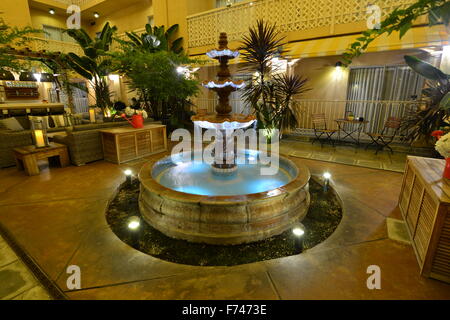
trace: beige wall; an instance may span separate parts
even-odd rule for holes
[[[67,18],[64,16],[56,15],[52,15],[50,14],[46,11],[33,8],[30,8],[31,20],[33,27],[37,28],[41,28],[44,26],[42,25],[47,25],[60,28],[65,29],[67,28],[66,21]]]
[[[105,17],[102,16],[94,21],[96,22],[95,26],[89,26],[89,32],[93,33],[101,31],[102,28],[106,22],[110,22],[110,24],[118,28],[118,33],[121,34],[127,31],[132,31],[144,28],[148,21],[148,16],[154,15],[154,12],[151,0],[142,0],[138,2],[130,5],[124,4],[120,9]]]
[[[341,58],[337,56],[306,58],[301,60],[296,64],[294,72],[303,76],[309,79],[309,85],[312,90],[304,94],[302,98],[309,99],[332,100],[345,100],[347,95],[347,87],[349,70],[346,68],[341,68],[342,75],[338,77],[335,65]],[[350,67],[367,66],[375,66],[405,64],[403,55],[413,55],[425,60],[429,58],[428,54],[419,50],[400,50],[398,51],[391,51],[372,53],[366,53],[355,59]]]
[[[1,14],[0,15],[8,24],[21,27],[27,26],[31,25],[31,19],[29,11],[28,0],[0,0],[0,10]]]

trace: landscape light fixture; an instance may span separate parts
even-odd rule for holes
[[[128,169],[124,171],[124,173],[126,176],[126,181],[128,185],[131,185],[132,181],[132,177],[133,173],[132,170]]]
[[[325,172],[323,175],[324,183],[324,192],[328,192],[329,182],[331,178],[331,174],[329,172]]]
[[[98,12],[94,12],[93,16],[95,16],[93,17],[97,19],[101,16],[100,15]]]
[[[54,15],[55,14],[55,10],[51,8],[50,8],[48,12],[50,13],[48,14]]]
[[[137,230],[140,226],[140,218],[136,216],[133,216],[128,219],[128,229],[133,230]]]
[[[127,221],[127,226],[129,233],[130,231],[130,236],[132,243],[133,247],[139,247],[139,244],[141,235],[141,231],[142,231],[140,227],[141,225],[141,221],[140,217],[136,216],[131,216]]]
[[[299,253],[303,252],[303,248],[304,248],[303,242],[305,231],[303,224],[299,223],[298,223],[294,225],[292,229],[292,232],[294,236],[294,243],[296,252]]]

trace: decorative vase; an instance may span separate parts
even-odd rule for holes
[[[446,162],[443,174],[443,178],[448,179],[450,179],[450,158],[445,158]]]

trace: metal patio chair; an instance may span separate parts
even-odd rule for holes
[[[320,145],[323,146],[323,140],[330,143],[334,146],[334,141],[332,137],[337,131],[338,130],[328,129],[327,124],[327,120],[324,113],[319,113],[321,114],[313,114],[311,115],[315,138],[312,142],[313,145],[316,141],[318,141],[322,144]],[[325,139],[320,140],[324,136]]]
[[[401,119],[396,117],[389,117],[386,122],[381,133],[366,133],[372,140],[372,142],[366,146],[366,151],[370,146],[374,145],[376,146],[376,150],[375,154],[384,149],[385,147],[389,149],[393,155],[393,149],[389,146],[397,135],[401,127]]]

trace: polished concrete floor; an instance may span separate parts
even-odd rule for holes
[[[136,173],[146,160],[119,166],[102,160],[81,167],[44,168],[40,176],[29,177],[13,168],[0,170],[0,225],[32,259],[52,282],[70,299],[450,299],[450,285],[439,281],[422,277],[412,248],[408,243],[389,239],[386,223],[386,218],[401,219],[397,204],[402,178],[399,173],[307,159],[303,159],[314,175],[329,171],[332,175],[332,183],[342,198],[344,209],[343,219],[335,232],[324,242],[300,255],[233,267],[200,267],[181,265],[160,260],[137,251],[123,243],[112,233],[105,220],[105,209],[118,186],[124,179],[123,171],[129,167]],[[81,271],[81,290],[67,289],[67,266],[78,265]],[[367,267],[377,265],[381,270],[381,290],[367,289]],[[1,280],[0,285],[3,298],[18,297],[31,288],[38,288],[31,282],[17,290],[5,288]],[[15,258],[5,262],[13,271],[19,269],[20,262]],[[27,282],[31,276],[22,269],[19,283]],[[12,276],[11,272],[3,273],[0,266],[0,277]],[[293,146],[281,146],[291,153]]]
[[[33,275],[32,273],[17,256],[2,237],[0,237],[0,299],[5,300],[49,300],[50,296],[47,292]]]
[[[386,151],[380,151],[376,154],[373,148],[365,149],[363,146],[359,147],[349,144],[343,145],[337,144],[333,146],[329,144],[321,144],[317,142],[313,144],[310,142],[294,140],[285,140],[281,143],[280,152],[289,156],[317,160],[370,168],[380,169],[398,172],[404,172],[407,154],[402,152],[397,151],[393,153]]]

